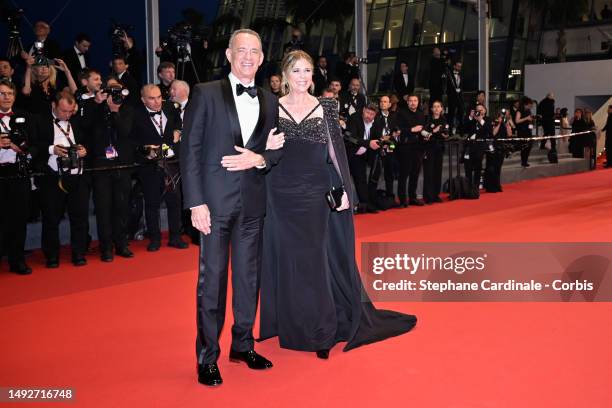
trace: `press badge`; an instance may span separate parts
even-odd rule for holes
[[[105,152],[106,158],[111,160],[117,158],[118,156],[118,154],[114,146],[110,145],[105,150]]]

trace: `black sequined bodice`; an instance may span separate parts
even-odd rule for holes
[[[284,132],[286,142],[305,142],[326,144],[328,140],[325,123],[323,117],[310,117],[319,108],[320,104],[318,104],[301,122],[297,123],[290,114],[283,106],[279,104],[281,108],[290,118],[279,117],[279,131]]]

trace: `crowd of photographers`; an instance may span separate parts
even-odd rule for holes
[[[182,207],[178,158],[183,115],[192,85],[207,79],[207,42],[188,33],[188,27],[178,27],[155,52],[160,59],[157,84],[141,84],[142,57],[124,28],[118,26],[113,29],[113,53],[109,75],[91,67],[87,53],[92,43],[86,34],[78,34],[71,48],[62,53],[51,37],[49,24],[39,21],[35,26],[36,41],[13,59],[0,59],[0,182],[2,230],[0,234],[0,247],[7,256],[10,271],[20,274],[32,273],[24,255],[27,221],[40,218],[42,222],[42,248],[48,269],[60,266],[60,222],[66,212],[70,226],[71,262],[78,267],[86,264],[90,244],[89,217],[92,194],[101,261],[112,262],[115,256],[133,258],[127,241],[142,236],[146,224],[147,251],[158,251],[162,244],[160,208],[163,202],[167,210],[169,248],[186,249],[185,233],[196,243],[199,238]],[[448,180],[450,194],[462,191],[465,198],[478,198],[481,183],[488,192],[501,192],[501,165],[510,150],[520,150],[522,164],[527,168],[531,142],[510,142],[513,136],[530,137],[537,118],[548,136],[555,134],[555,120],[560,121],[562,131],[581,131],[591,128],[587,118],[575,118],[571,129],[566,113],[556,113],[552,94],[538,105],[538,116],[532,114],[533,102],[525,96],[491,118],[487,111],[485,93],[480,91],[475,101],[466,107],[462,91],[461,61],[453,61],[435,47],[430,68],[430,96],[425,104],[414,91],[414,76],[402,61],[393,79],[393,93],[378,96],[377,103],[369,102],[360,78],[359,61],[354,53],[347,53],[331,73],[325,55],[317,58],[313,77],[317,96],[336,98],[351,171],[358,195],[356,212],[376,212],[395,207],[420,206],[442,202],[444,153],[454,146],[466,177]],[[265,79],[274,95],[281,95],[281,76],[273,70]],[[591,140],[572,138],[571,152],[578,157]],[[300,31],[296,30],[284,51],[303,48]],[[548,158],[556,162],[556,143],[552,138]],[[416,192],[422,172],[422,192]],[[382,176],[385,188],[377,188]]]

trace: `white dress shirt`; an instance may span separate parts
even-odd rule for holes
[[[61,131],[55,123],[56,116],[53,113],[53,118],[54,140],[53,145],[50,145],[48,150],[50,155],[48,161],[48,165],[54,172],[58,172],[58,165],[57,160],[58,156],[53,153],[54,146],[58,145],[67,147],[71,145],[76,143],[74,134],[72,126],[69,121],[59,120],[59,126],[65,131],[69,129],[68,133],[68,137]],[[82,174],[82,169],[72,169],[69,174]],[[68,139],[69,136],[70,142]]]
[[[159,115],[150,116],[150,119],[154,126],[157,132],[160,136],[160,138],[163,138],[164,131],[167,124],[167,118],[162,109],[161,111],[161,116]],[[170,158],[174,156],[174,151],[170,148],[168,148],[167,153],[167,157]],[[156,112],[146,107],[147,112],[149,113]],[[160,117],[161,119],[161,130],[160,127]]]
[[[403,78],[403,79],[405,86],[408,86],[409,78],[407,72],[406,74],[402,74]]]
[[[242,135],[243,144],[245,147],[248,141],[256,127],[259,116],[259,102],[258,97],[252,97],[245,92],[238,96],[237,97],[236,85],[241,82],[230,72],[229,78],[236,107]],[[241,84],[246,87],[254,86],[254,79],[250,84]]]
[[[16,162],[17,154],[16,152],[9,148],[10,149],[0,149],[0,164],[14,163]],[[1,119],[3,126],[1,126],[2,134],[11,128],[9,124],[11,116],[6,116]],[[7,111],[3,113],[8,113]]]
[[[370,133],[373,123],[374,122],[364,122],[364,128],[365,126],[364,135],[364,141],[368,141],[370,137]],[[362,146],[354,153],[359,156],[364,154],[367,150],[368,149]]]
[[[77,56],[82,70],[86,68],[86,64],[84,55],[78,50],[76,46],[73,46],[74,49]]]

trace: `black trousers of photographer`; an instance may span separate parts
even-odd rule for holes
[[[417,200],[417,188],[419,175],[421,171],[424,153],[422,146],[412,145],[400,145],[396,152],[399,163],[398,194],[400,204],[406,204],[406,184],[408,181],[408,200]]]
[[[73,258],[86,256],[88,233],[88,216],[90,187],[88,175],[62,175],[62,185],[68,192],[63,191],[59,186],[60,177],[56,175],[45,175],[37,178],[36,183],[40,192],[42,215],[42,249],[47,260],[55,260],[59,259],[60,240],[59,235],[59,227],[62,217],[67,209],[70,226],[70,239]]]
[[[101,251],[111,251],[114,243],[115,249],[122,249],[127,247],[128,225],[129,207],[130,203],[129,199],[131,191],[131,169],[117,169],[113,170],[93,171],[93,196],[95,207],[98,236],[100,244]]]
[[[397,157],[395,153],[387,153],[383,158],[384,175],[386,195],[392,197],[394,197],[393,185],[395,177],[397,166],[398,168]]]
[[[466,177],[475,188],[479,188],[482,172],[482,167],[483,159],[485,154],[485,150],[481,148],[474,146],[468,146],[466,147],[469,157],[464,158],[464,166]]]
[[[349,158],[349,169],[355,185],[359,203],[362,206],[368,204],[368,177],[367,179],[368,151],[362,155],[358,156],[353,154]]]
[[[18,164],[12,164],[0,164],[0,251],[6,250],[8,255],[9,265],[14,266],[25,261],[24,253],[24,249],[26,237],[27,221],[29,214],[29,206],[31,186],[29,177],[18,177]]]
[[[143,165],[138,171],[138,176],[141,182],[144,196],[145,208],[145,217],[148,236],[151,242],[161,242],[160,211],[162,200],[166,203],[167,215],[169,231],[169,239],[171,240],[180,238],[181,230],[181,200],[180,187],[166,192],[165,183],[166,175],[164,169],[160,167],[157,163]]]
[[[444,145],[440,144],[437,144],[427,147],[423,160],[423,198],[426,203],[431,203],[438,199],[441,191],[442,181],[442,173],[444,154]]]

